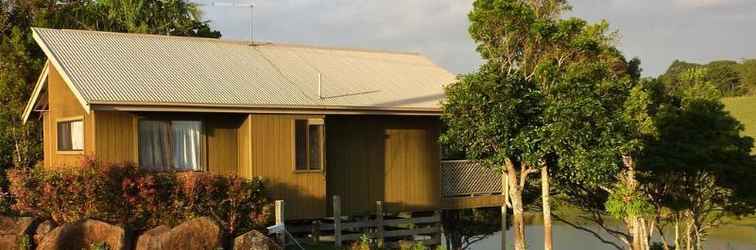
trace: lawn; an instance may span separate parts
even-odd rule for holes
[[[751,137],[756,138],[756,96],[752,96],[746,97],[725,98],[722,100],[725,105],[727,110],[736,118],[745,125],[745,134]],[[756,154],[756,147],[754,147],[752,151],[753,154]]]

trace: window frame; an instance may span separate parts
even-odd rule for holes
[[[55,146],[54,144],[56,154],[71,155],[79,155],[83,154],[86,147],[86,126],[84,116],[76,116],[72,117],[68,117],[56,119],[54,124],[55,134]],[[64,123],[68,122],[69,123],[79,121],[82,123],[82,149],[78,150],[61,150],[59,147],[59,137],[60,135],[58,127],[60,123]]]
[[[326,167],[325,152],[326,131],[325,123],[323,118],[294,118],[291,123],[292,125],[292,168],[295,173],[320,173],[324,172]],[[309,130],[311,125],[322,126],[321,132],[320,149],[320,169],[312,169],[310,166],[310,157]],[[307,166],[305,169],[299,169],[297,165],[297,130],[296,125],[297,121],[306,121],[305,136],[306,156],[305,162]]]
[[[144,115],[138,116],[135,122],[135,132],[136,153],[137,164],[140,169],[155,172],[209,172],[209,169],[207,157],[208,146],[207,145],[207,124],[205,117],[191,116],[175,116],[162,114],[164,115]],[[160,170],[146,169],[141,166],[141,135],[139,131],[140,122],[145,121],[165,121],[169,123],[170,127],[169,132],[170,130],[169,138],[173,139],[172,128],[174,121],[189,121],[200,122],[200,170],[186,169],[177,169],[175,165],[165,170]],[[169,148],[173,149],[173,144]]]

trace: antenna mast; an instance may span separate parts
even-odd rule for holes
[[[254,22],[254,10],[255,4],[251,2],[247,3],[243,3],[221,2],[211,1],[210,6],[234,7],[239,8],[244,8],[248,7],[250,11],[249,13],[250,17],[249,30],[249,39],[250,45],[254,45],[254,28],[253,30]]]

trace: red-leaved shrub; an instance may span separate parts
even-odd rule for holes
[[[132,164],[102,164],[87,158],[80,168],[67,170],[15,169],[8,171],[10,186],[9,190],[14,199],[12,207],[16,212],[41,218],[49,218],[58,223],[67,223],[90,218],[128,226],[137,231],[143,231],[159,225],[175,225],[191,218],[202,216],[208,216],[217,220],[224,228],[227,234],[234,236],[255,228],[259,228],[270,222],[271,212],[270,202],[265,195],[264,186],[260,179],[248,179],[236,177],[229,177],[197,172],[152,172],[139,169]]]

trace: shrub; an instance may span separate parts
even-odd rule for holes
[[[159,225],[168,225],[173,226],[193,217],[206,216],[216,219],[231,237],[252,229],[259,229],[270,221],[271,209],[261,180],[221,176],[205,173],[183,172],[152,172],[141,170],[131,164],[102,164],[90,159],[84,160],[81,167],[73,170],[16,169],[9,171],[10,191],[14,199],[12,207],[16,212],[41,218],[48,218],[58,223],[68,223],[90,218],[127,226],[137,231],[143,231]]]

